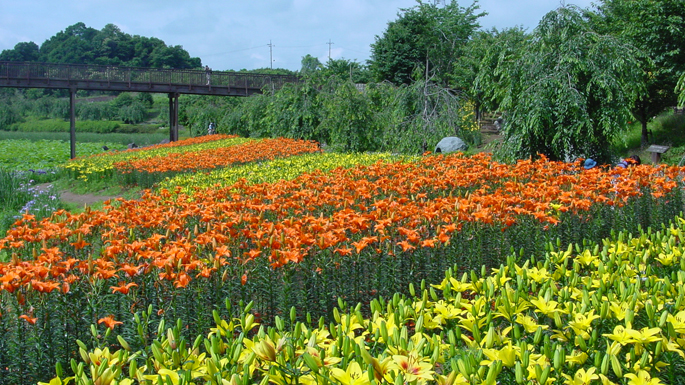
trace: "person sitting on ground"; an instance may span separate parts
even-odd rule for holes
[[[635,165],[639,165],[641,164],[641,160],[639,156],[637,155],[633,155],[625,159],[622,159],[618,162],[617,167],[626,168],[629,166]]]

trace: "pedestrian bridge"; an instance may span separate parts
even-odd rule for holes
[[[0,61],[0,87],[70,89],[71,141],[71,157],[75,158],[75,94],[77,90],[86,90],[131,92],[168,93],[169,100],[170,141],[178,141],[178,98],[180,94],[212,95],[217,96],[246,96],[280,89],[284,84],[301,81],[298,77],[286,75],[273,75],[239,72],[125,67],[113,66]]]
[[[227,96],[248,96],[268,90],[280,89],[285,83],[299,82],[299,77],[286,75],[271,75],[239,72],[174,69],[142,68],[112,66],[0,61],[0,87],[35,88],[56,88],[106,91],[170,93]]]

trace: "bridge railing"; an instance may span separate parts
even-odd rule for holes
[[[286,75],[274,75],[221,71],[215,71],[207,72],[203,70],[142,68],[99,65],[60,64],[29,62],[14,62],[0,61],[0,79],[45,80],[88,81],[123,83],[183,85],[190,87],[206,85],[234,88],[261,89],[265,87],[280,89],[284,84],[301,81],[298,77]]]

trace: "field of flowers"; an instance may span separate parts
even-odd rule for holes
[[[171,147],[145,149],[133,158],[101,161],[117,173],[164,174],[193,170],[195,174],[165,181],[161,189],[147,191],[140,199],[111,201],[101,210],[87,210],[78,214],[60,211],[42,221],[25,214],[0,242],[0,314],[0,382],[46,380],[57,363],[78,373],[78,366],[66,365],[83,348],[76,340],[111,345],[130,345],[89,325],[115,326],[123,339],[139,337],[130,349],[153,349],[135,359],[131,377],[145,360],[144,375],[168,374],[158,345],[151,340],[164,338],[164,320],[178,320],[183,325],[166,337],[190,340],[215,326],[214,312],[225,317],[235,316],[218,304],[253,303],[241,320],[277,326],[295,307],[301,315],[291,322],[306,320],[304,313],[334,321],[328,332],[336,339],[336,323],[348,329],[380,309],[366,307],[355,313],[356,321],[336,319],[338,303],[378,304],[377,295],[394,300],[412,284],[439,283],[454,264],[453,277],[479,270],[484,281],[490,269],[506,263],[513,278],[527,276],[506,260],[514,252],[535,255],[543,265],[532,262],[531,268],[552,270],[543,256],[551,241],[566,244],[605,237],[620,229],[633,234],[673,218],[682,210],[681,168],[641,166],[614,170],[592,169],[540,159],[511,165],[494,162],[488,155],[466,156],[459,154],[404,159],[385,154],[346,156],[327,154],[293,156],[287,160],[271,158],[319,151],[316,143],[276,139],[268,146],[283,152],[270,154],[260,141],[216,137],[220,140],[199,144],[216,147],[191,150]],[[406,350],[381,349],[390,334],[371,350],[392,360],[402,355],[424,369],[428,363]],[[88,172],[99,159],[76,161],[75,175],[89,177],[110,171]],[[393,318],[399,334],[404,321],[417,325],[419,316],[406,310]],[[236,360],[252,349],[257,356],[270,348],[261,343],[239,350],[231,348]],[[239,379],[247,384],[260,367],[253,359]],[[484,377],[480,368],[462,375],[479,383]],[[350,356],[340,361],[339,370],[355,370]],[[489,299],[500,298],[501,282],[488,290]],[[90,374],[106,384],[103,365]],[[280,353],[286,341],[270,335],[271,341]],[[297,346],[287,360],[305,359]],[[169,351],[172,362],[187,362],[187,358]],[[430,345],[432,350],[446,342],[430,336]],[[428,373],[447,374],[446,369],[436,370],[437,357]],[[485,290],[482,285],[464,299],[471,300]],[[457,301],[455,306],[471,311],[475,305]],[[260,162],[210,171],[222,160],[221,166]],[[457,334],[458,324],[449,322],[443,328]],[[496,331],[505,337],[511,332],[495,323]],[[553,338],[551,328],[535,338]],[[432,301],[449,300],[449,290]],[[284,378],[269,377],[275,383],[292,383]],[[502,318],[491,311],[485,321]],[[195,378],[191,369],[176,373]],[[178,170],[163,168],[170,164],[181,164]],[[359,369],[368,372],[371,359]],[[377,365],[391,367],[386,358]],[[393,310],[384,303],[381,310]],[[516,313],[526,310],[515,305]]]
[[[71,362],[75,376],[58,375],[49,385],[72,380],[77,384],[98,383],[105,384],[200,384],[425,384],[431,383],[457,385],[486,384],[680,384],[685,368],[685,255],[684,242],[685,220],[678,218],[676,223],[637,233],[635,237],[619,232],[599,243],[574,244],[562,249],[550,243],[541,257],[512,255],[490,272],[456,274],[457,268],[449,269],[440,283],[431,285],[422,282],[419,290],[412,286],[408,297],[397,295],[372,300],[368,316],[364,316],[360,305],[349,307],[343,303],[333,310],[334,323],[299,321],[294,307],[285,317],[276,316],[274,326],[259,325],[248,305],[231,318],[213,314],[215,325],[206,337],[186,338],[181,322],[165,330],[165,323],[159,323],[155,338],[145,334],[151,311],[122,323],[109,318],[100,319],[103,325],[93,329],[94,347],[79,344],[81,360]],[[131,322],[139,332],[126,336],[118,335],[116,345],[107,344],[113,332],[121,329]]]
[[[120,152],[105,153],[95,157],[86,157],[63,165],[72,177],[86,181],[90,179],[114,179],[117,183],[125,185],[136,185],[142,187],[151,187],[164,179],[181,173],[204,171],[261,160],[268,160],[300,154],[318,152],[320,147],[314,142],[280,138],[255,140],[226,135],[211,135]]]

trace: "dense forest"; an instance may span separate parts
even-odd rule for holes
[[[418,1],[416,6],[398,11],[397,19],[390,22],[371,46],[371,58],[365,63],[340,59],[322,63],[310,54],[302,58],[301,83],[289,85],[278,92],[240,99],[182,96],[180,121],[194,136],[204,133],[209,122],[215,122],[219,132],[253,136],[280,136],[313,139],[347,151],[387,150],[415,153],[430,150],[443,136],[460,136],[472,144],[478,144],[477,121],[483,111],[503,117],[503,143],[496,153],[504,159],[530,158],[542,153],[553,159],[572,159],[579,156],[611,161],[610,144],[631,120],[641,122],[643,146],[651,141],[646,124],[664,110],[677,105],[679,95],[685,102],[685,2],[678,0],[601,0],[588,9],[564,4],[543,17],[532,32],[517,28],[482,30],[478,21],[485,14],[476,2],[465,8],[455,1],[441,3]],[[192,58],[179,46],[167,46],[162,40],[125,34],[111,24],[99,31],[78,23],[48,39],[39,47],[30,41],[0,53],[0,60],[18,60],[184,68],[200,68],[200,58]],[[0,130],[33,116],[60,117],[60,110],[39,105],[60,105],[59,97],[46,104],[24,92],[3,93]],[[106,120],[113,119],[136,121],[130,107],[143,104],[133,94],[128,115],[110,106],[82,107],[80,119]],[[292,71],[278,69],[257,71],[288,74]]]

